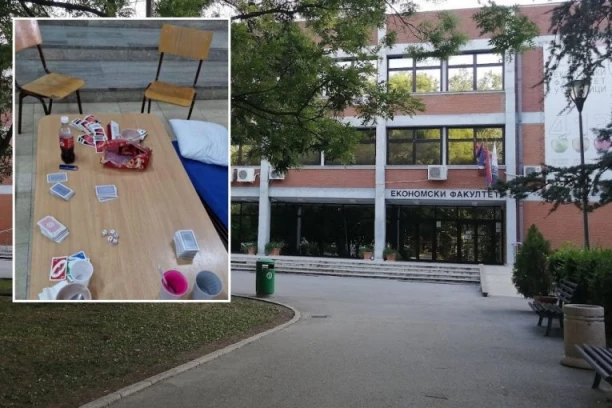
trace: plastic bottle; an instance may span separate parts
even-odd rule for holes
[[[61,153],[61,160],[66,164],[73,164],[76,158],[74,151],[74,138],[71,131],[69,124],[69,120],[67,116],[61,116],[61,126],[59,132],[60,145]]]

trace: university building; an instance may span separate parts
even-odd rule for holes
[[[577,207],[565,206],[548,216],[551,207],[535,197],[524,200],[501,197],[486,188],[485,179],[477,164],[475,144],[484,143],[490,151],[496,149],[500,178],[504,179],[538,170],[539,164],[570,165],[580,160],[576,109],[560,115],[567,102],[562,93],[563,85],[556,78],[550,93],[545,97],[541,81],[551,36],[548,32],[551,4],[521,8],[541,27],[536,48],[511,59],[492,53],[487,38],[482,38],[471,17],[476,9],[454,10],[461,21],[461,30],[472,38],[459,54],[444,61],[432,60],[416,62],[404,56],[406,45],[416,42],[394,16],[388,16],[386,27],[373,36],[373,43],[392,30],[397,32],[397,45],[381,51],[377,65],[378,81],[403,80],[425,104],[427,110],[412,117],[398,115],[392,120],[379,120],[375,127],[364,129],[364,139],[355,151],[355,164],[341,165],[325,158],[325,152],[315,153],[305,159],[303,167],[279,175],[266,161],[250,162],[239,156],[233,164],[231,252],[243,252],[246,243],[255,242],[260,255],[269,241],[284,242],[283,255],[353,258],[359,257],[359,247],[373,245],[375,259],[382,260],[385,247],[397,248],[403,260],[430,262],[502,264],[513,264],[516,247],[523,239],[530,225],[535,223],[555,248],[570,241],[582,245],[582,217]],[[583,112],[585,120],[585,154],[587,161],[594,160],[603,149],[592,136],[591,128],[605,125],[611,116],[612,67],[607,67],[597,78]],[[612,246],[612,208],[605,207],[589,215],[591,246]],[[341,120],[360,126],[352,111],[347,111]],[[422,12],[414,20],[435,18],[435,12]],[[338,55],[340,63],[350,63],[348,56]]]

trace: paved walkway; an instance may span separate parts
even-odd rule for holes
[[[279,275],[274,298],[293,305],[304,313],[304,318],[287,329],[273,334],[202,366],[162,382],[114,404],[113,408],[200,407],[293,407],[298,408],[357,407],[471,407],[546,407],[565,408],[608,407],[603,394],[590,389],[593,376],[591,372],[568,368],[558,364],[563,352],[563,343],[556,329],[551,338],[545,338],[525,300],[511,297],[484,298],[475,286],[414,283],[383,280]],[[232,293],[252,295],[254,291],[254,275],[249,273],[232,273]]]

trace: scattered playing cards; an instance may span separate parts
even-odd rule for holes
[[[115,185],[101,185],[95,187],[97,197],[99,202],[103,202],[111,200],[118,198],[117,189]]]
[[[68,181],[68,178],[67,173],[53,173],[47,174],[47,183],[51,183],[52,184],[66,182]]]
[[[68,262],[67,257],[53,257],[51,263],[49,278],[50,281],[58,281],[65,280],[67,276],[67,270]]]
[[[194,232],[191,230],[178,230],[174,236],[174,240],[177,256],[180,259],[193,259],[199,251],[199,246],[196,239]]]
[[[75,194],[73,190],[66,186],[61,183],[57,183],[50,188],[50,193],[53,195],[63,199],[68,202],[72,197]]]
[[[60,243],[68,236],[69,232],[67,228],[52,216],[47,216],[37,222],[37,224],[41,230],[41,233],[48,238],[58,243]]]

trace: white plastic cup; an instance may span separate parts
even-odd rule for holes
[[[90,261],[84,260],[75,260],[70,266],[70,273],[72,277],[72,281],[87,287],[91,278],[94,270],[93,266]]]
[[[195,300],[208,300],[213,299],[220,294],[223,288],[223,284],[220,278],[214,273],[210,271],[202,271],[197,274],[194,287],[192,293],[192,298]]]

